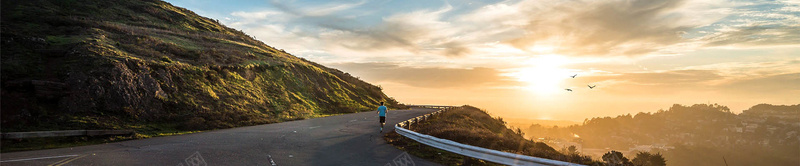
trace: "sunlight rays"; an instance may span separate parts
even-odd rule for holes
[[[563,91],[561,85],[564,80],[569,78],[572,73],[569,69],[562,68],[562,66],[569,63],[568,59],[562,56],[556,55],[543,55],[530,59],[527,63],[529,67],[522,68],[515,72],[510,73],[509,75],[515,78],[519,81],[528,84],[523,88],[540,95],[551,95]]]

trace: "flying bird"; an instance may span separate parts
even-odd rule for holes
[[[574,78],[578,75],[577,74],[570,76],[570,77]]]
[[[594,89],[592,88],[596,87],[596,85],[592,86],[591,85],[587,85],[590,89]]]
[[[568,88],[564,90],[569,91],[571,92],[573,90]]]

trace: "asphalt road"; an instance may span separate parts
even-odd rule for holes
[[[392,124],[435,111],[435,109],[416,108],[409,110],[389,110],[386,126],[383,133],[379,133],[378,118],[376,112],[367,112],[279,123],[219,130],[198,133],[119,142],[113,143],[67,148],[7,153],[0,154],[0,165],[6,166],[27,165],[222,165],[269,165],[273,162],[278,165],[377,165],[386,166],[409,165],[439,165],[410,155],[384,142],[382,135],[395,129]]]

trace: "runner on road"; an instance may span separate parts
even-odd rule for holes
[[[380,132],[381,134],[385,123],[386,115],[387,111],[388,111],[386,106],[384,106],[384,102],[380,102],[380,106],[378,107],[377,111],[379,115],[380,128]]]

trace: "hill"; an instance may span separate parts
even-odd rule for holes
[[[20,131],[80,129],[135,129],[141,131],[195,130],[222,128],[277,122],[328,115],[372,110],[381,101],[387,101],[389,107],[403,107],[384,94],[381,89],[341,71],[323,66],[269,46],[240,31],[226,27],[215,20],[200,16],[191,11],[157,0],[106,1],[102,0],[28,0],[22,1],[2,1],[2,120],[3,132]]]
[[[554,142],[569,142],[575,140],[574,136],[579,134],[580,138],[575,141],[587,149],[604,149],[609,148],[624,152],[649,151],[662,152],[665,156],[668,165],[725,165],[721,157],[726,157],[728,163],[735,165],[790,165],[800,163],[800,148],[800,135],[797,130],[800,125],[799,115],[800,105],[778,105],[760,104],[745,110],[740,114],[734,114],[725,106],[714,104],[697,104],[689,106],[675,104],[667,110],[662,110],[652,113],[639,112],[634,116],[628,114],[615,117],[602,117],[587,119],[581,124],[558,128],[549,128],[534,124],[524,132],[536,138],[542,138]]]
[[[594,161],[587,156],[583,156],[576,153],[564,154],[541,142],[535,142],[524,138],[520,130],[515,131],[506,127],[506,122],[499,118],[492,118],[487,112],[471,106],[463,106],[446,111],[423,122],[413,128],[418,133],[429,135],[439,138],[451,140],[464,144],[502,151],[538,157],[589,165],[594,164],[603,164],[598,161]],[[463,156],[417,143],[417,142],[399,135],[393,132],[386,135],[387,142],[414,155],[447,165],[496,165],[496,164]]]

